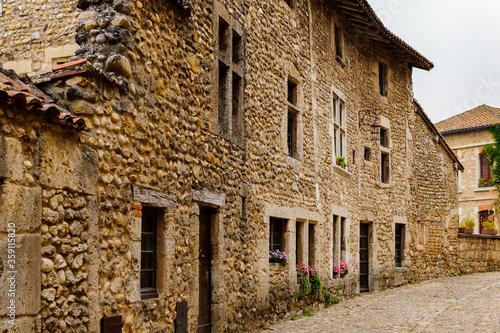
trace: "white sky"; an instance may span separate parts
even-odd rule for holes
[[[386,27],[434,63],[434,67],[430,72],[418,69],[413,71],[414,94],[432,121],[436,122],[483,104],[500,108],[500,0],[367,0]]]

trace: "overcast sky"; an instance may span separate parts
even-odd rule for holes
[[[430,71],[413,69],[414,94],[432,121],[436,122],[483,104],[500,108],[500,0],[367,0],[386,27],[434,63],[434,68]]]

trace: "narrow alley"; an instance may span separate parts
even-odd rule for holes
[[[338,304],[322,310],[311,317],[303,316],[299,319],[282,321],[268,326],[269,331],[290,333],[295,332],[500,332],[500,319],[498,315],[500,308],[500,272],[492,272],[441,278],[408,285],[379,292],[360,294],[353,298],[344,300]]]

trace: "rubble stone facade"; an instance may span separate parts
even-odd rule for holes
[[[73,27],[79,48],[72,60],[33,80],[62,106],[84,120],[87,128],[81,133],[40,122],[35,115],[1,109],[1,139],[18,148],[3,150],[9,155],[0,166],[2,184],[1,201],[20,202],[28,189],[36,194],[24,205],[37,208],[26,233],[37,239],[41,260],[26,269],[37,302],[25,313],[37,326],[32,331],[98,332],[101,317],[122,316],[124,332],[172,332],[184,326],[181,308],[187,301],[187,329],[194,332],[207,316],[213,332],[247,331],[323,299],[322,294],[301,296],[296,278],[295,263],[314,264],[326,290],[341,297],[367,290],[390,288],[403,282],[459,273],[457,201],[457,170],[461,165],[443,142],[433,140],[435,128],[413,103],[410,62],[423,63],[373,41],[352,27],[338,5],[323,1],[125,1],[80,1],[79,22]],[[280,249],[289,255],[288,266],[269,263],[271,225],[278,226]],[[332,264],[347,261],[350,273],[342,279],[333,279]],[[366,286],[360,281],[360,258],[366,254]],[[366,229],[367,251],[360,253],[361,231]],[[26,177],[24,160],[32,159],[34,173]],[[400,266],[396,259],[396,232],[401,246]],[[345,157],[347,168],[336,165],[336,157]],[[380,126],[375,138],[371,124],[377,121]],[[1,312],[3,329],[7,317]],[[361,9],[367,2],[355,1]]]

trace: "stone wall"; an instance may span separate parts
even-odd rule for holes
[[[32,115],[16,107],[7,107],[2,104],[0,111],[0,188],[1,252],[2,271],[1,278],[2,309],[0,313],[0,329],[9,332],[35,332],[44,331],[59,332],[68,329],[96,330],[98,323],[95,308],[89,308],[89,301],[97,305],[97,267],[89,268],[89,262],[96,260],[97,211],[94,185],[97,175],[96,153],[79,143],[78,133],[41,121],[41,117]],[[6,305],[15,298],[15,325],[10,324]],[[11,298],[6,288],[12,284],[6,282],[11,276],[10,271],[15,271],[15,297]],[[7,243],[15,233],[15,253],[10,252]]]
[[[54,0],[50,1],[36,0],[7,0],[0,5],[0,33],[2,37],[0,41],[0,60],[6,69],[14,69],[19,73],[32,73],[50,70],[54,65],[68,60],[78,48],[75,42],[75,25],[81,18],[80,11],[76,9],[76,0]]]
[[[500,237],[487,235],[468,235],[460,234],[458,241],[458,255],[460,263],[460,273],[467,274],[500,269]]]

